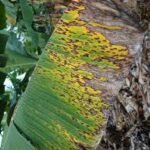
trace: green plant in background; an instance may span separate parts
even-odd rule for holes
[[[1,127],[2,127],[1,125],[5,110],[7,103],[8,96],[5,93],[5,91],[4,82],[7,75],[7,74],[1,71],[0,72],[0,134],[2,129]],[[4,55],[7,39],[9,38],[6,35],[2,34],[0,34],[0,68],[5,67],[7,59],[5,53]],[[1,31],[4,27],[5,29],[6,23],[5,8],[2,2],[0,0],[0,29]]]

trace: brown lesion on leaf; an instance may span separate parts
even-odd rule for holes
[[[95,139],[98,131],[102,126],[105,122],[105,118],[104,109],[107,109],[108,105],[107,105],[113,96],[117,93],[119,89],[123,79],[127,73],[128,62],[131,58],[129,57],[131,53],[134,49],[133,45],[135,45],[134,40],[131,41],[132,38],[140,39],[137,38],[138,33],[137,33],[135,28],[131,28],[122,22],[121,18],[117,18],[109,13],[106,14],[105,19],[103,13],[98,13],[102,10],[92,5],[89,5],[90,2],[98,2],[95,0],[90,1],[86,1],[74,2],[70,7],[60,21],[53,34],[50,40],[51,45],[50,43],[47,47],[47,56],[45,56],[44,60],[47,60],[53,67],[50,68],[46,67],[42,69],[40,67],[38,71],[45,74],[51,83],[51,91],[56,94],[61,100],[67,103],[77,109],[78,113],[84,117],[94,122],[95,126],[89,126],[88,128],[92,130],[92,133],[88,133],[88,135],[86,135],[86,139]],[[76,138],[73,139],[78,143],[82,143],[81,141]],[[66,135],[69,133],[64,129]],[[81,145],[86,145],[84,142]],[[108,8],[112,3],[106,7]],[[115,8],[110,8],[111,10]]]

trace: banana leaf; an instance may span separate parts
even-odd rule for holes
[[[0,3],[0,30],[4,28],[5,28],[6,24],[6,20],[5,11],[5,7],[3,3],[1,1]]]
[[[84,0],[85,1],[73,0],[68,9],[59,22],[46,47],[37,65],[25,92],[22,96],[16,109],[5,139],[2,146],[2,150],[18,150],[22,144],[28,150],[36,149],[43,150],[61,150],[94,149],[101,138],[101,134],[107,119],[107,111],[119,89],[125,77],[128,73],[128,68],[136,52],[138,43],[140,43],[142,35],[137,26],[135,26],[129,17],[121,11],[117,9],[115,5],[110,1]]]

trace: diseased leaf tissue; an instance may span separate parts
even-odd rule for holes
[[[136,42],[140,42],[140,34],[137,29],[125,23],[120,16],[119,12],[114,7],[110,7],[111,3],[99,2],[95,0],[90,0],[78,1],[74,0],[59,22],[43,53],[35,70],[26,91],[21,100],[14,116],[15,125],[25,134],[35,147],[41,150],[56,149],[75,150],[80,148],[91,149],[95,147],[96,143],[100,138],[100,129],[105,123],[105,111],[108,107],[108,103],[117,92],[124,77],[127,73],[129,64],[131,57],[134,53]]]

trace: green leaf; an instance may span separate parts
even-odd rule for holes
[[[5,44],[4,43],[4,39],[3,42],[3,46],[4,44],[5,46],[6,44],[6,48],[5,55],[4,59],[7,55],[7,65],[4,67],[6,68],[0,69],[6,72],[9,72],[16,69],[27,69],[32,66],[36,64],[37,61],[38,60],[31,56],[28,56],[25,50],[25,47],[23,47],[23,43],[20,42],[19,39],[16,38],[16,34],[11,32],[9,35],[9,40],[8,38],[7,46],[6,43],[5,41]],[[1,61],[0,64],[2,63]]]
[[[3,84],[7,75],[7,74],[1,71],[0,71],[0,102],[1,100],[0,105],[1,110],[0,113],[0,127],[1,125],[1,121],[3,116],[3,112],[4,114],[6,104],[5,97],[3,94],[4,94],[4,84]],[[7,41],[8,37],[7,35],[3,34],[0,33],[0,67],[4,67],[5,67],[7,59],[6,55],[4,54]],[[1,70],[1,68],[0,69]]]
[[[9,71],[19,68],[19,69],[23,69],[27,68],[27,69],[32,66],[36,64],[37,60],[28,56],[24,55],[12,50],[8,50],[7,48],[6,52],[7,58],[7,64],[5,68],[4,69],[4,70]]]
[[[3,150],[11,149],[14,150],[35,150],[35,149],[29,141],[22,135],[21,135],[13,123],[10,129],[7,134],[8,134],[7,139],[9,139],[9,143],[5,143],[5,142],[4,140],[4,144],[3,142],[5,148]]]
[[[5,6],[6,12],[7,22],[12,24],[13,25],[17,24],[16,23],[17,11],[17,7],[13,7],[15,6],[8,0],[2,0],[2,1]]]
[[[28,5],[27,1],[25,0],[20,0],[20,4],[22,12],[23,18],[25,22],[26,26],[27,26],[31,27],[33,19],[33,14],[32,7]]]
[[[0,71],[0,134],[1,132],[1,124],[4,114],[7,103],[7,101],[8,97],[5,95],[4,94],[5,91],[4,88],[5,90],[4,86],[4,82],[7,75],[7,74]],[[8,36],[4,34],[1,34],[0,32],[0,67],[4,67],[6,64],[7,59],[5,55],[4,54],[5,49],[7,40],[8,40]],[[0,29],[1,29],[5,28],[6,24],[5,8],[4,4],[0,1]]]
[[[5,8],[4,4],[0,1],[0,29],[1,29],[5,28],[6,24],[6,19],[5,12]]]
[[[6,45],[8,38],[8,36],[4,34],[0,34],[0,54],[3,54],[5,50]]]
[[[0,63],[0,67],[4,67],[6,65],[7,57],[4,55],[0,55],[0,61],[1,59]]]
[[[7,59],[5,55],[4,54],[5,49],[7,40],[8,38],[8,36],[3,34],[0,34],[0,42],[1,40],[0,45],[0,67],[4,67],[6,64]]]
[[[3,81],[4,82],[7,75],[6,73],[2,72],[0,72],[0,86],[3,85]],[[1,91],[5,91],[1,89],[0,91]],[[4,92],[2,92],[2,93],[3,93]]]
[[[36,47],[38,46],[39,40],[39,36],[37,32],[36,32],[32,29],[33,15],[33,11],[31,5],[30,7],[26,0],[21,0],[20,3],[21,9],[23,16],[23,21],[28,31],[27,35],[28,34],[29,34],[32,40],[32,44]]]

